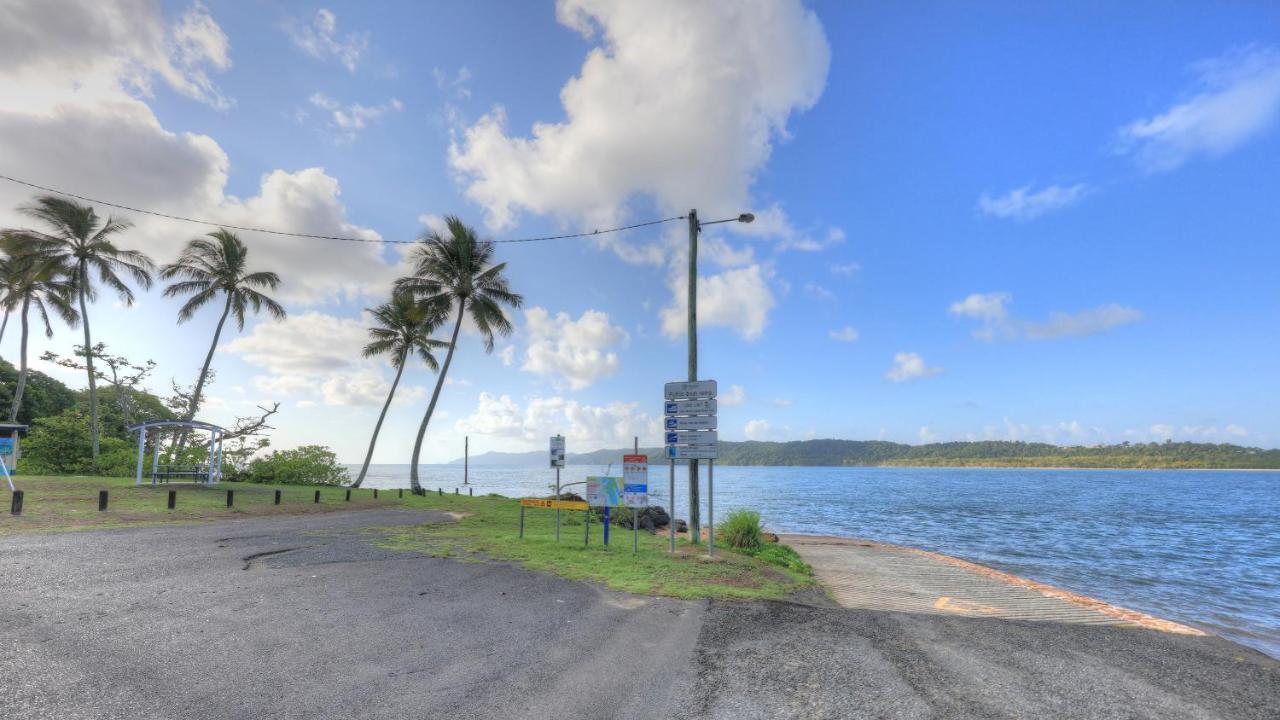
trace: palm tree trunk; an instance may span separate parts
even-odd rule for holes
[[[99,453],[100,444],[99,439],[98,408],[96,390],[96,381],[94,368],[89,316],[87,312],[86,299],[86,290],[89,279],[87,269],[87,264],[82,260],[79,265],[79,280],[78,295],[80,310],[84,331],[84,341],[90,401],[91,419],[92,459],[95,466]]]
[[[203,388],[207,378],[208,372],[218,341],[231,307],[232,297],[231,293],[227,293],[227,300],[225,304],[224,311],[216,327],[214,336],[210,347],[199,375],[186,412],[183,417],[184,421],[190,422],[198,410]],[[188,434],[185,430],[180,437],[175,455],[181,454],[188,439]]]
[[[3,320],[0,324],[0,342],[2,342],[5,332],[10,313],[10,309],[5,309],[4,313]]]
[[[410,475],[412,493],[419,495],[425,494],[419,482],[418,472],[420,453],[424,437],[435,408],[455,350],[460,329],[463,320],[466,298],[459,300],[458,315],[447,355],[441,369],[427,410],[418,432],[413,451]]]
[[[355,488],[359,488],[366,476],[379,433],[401,378],[406,360],[407,348],[400,354],[397,372],[384,406],[377,421],[365,459],[357,479],[351,486]]]
[[[9,423],[15,423],[20,409],[28,375],[27,354],[29,329],[28,324],[28,312],[30,301],[30,295],[24,298],[21,315],[20,369],[17,383],[13,398],[9,419]]]

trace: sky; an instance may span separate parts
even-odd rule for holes
[[[771,0],[711,3],[598,1],[436,3],[150,2],[146,0],[3,0],[0,4],[0,174],[119,204],[222,223],[399,243],[351,243],[242,232],[252,268],[280,273],[287,320],[256,317],[223,333],[203,420],[225,423],[279,401],[272,447],[322,444],[359,463],[394,374],[386,360],[361,358],[370,308],[386,300],[412,240],[455,214],[491,240],[590,231],[698,212],[705,221],[755,213],[756,222],[705,227],[698,258],[699,369],[720,385],[720,435],[724,440],[881,439],[912,443],[990,438],[1080,444],[1185,440],[1280,447],[1279,283],[1280,244],[1280,6],[1270,2],[862,3]],[[472,452],[545,449],[548,434],[566,434],[569,452],[658,442],[663,382],[686,379],[687,223],[677,221],[619,234],[497,246],[523,307],[511,314],[516,330],[487,355],[478,334],[466,327],[423,450],[425,463],[456,459],[468,435]],[[160,283],[129,308],[106,293],[90,309],[95,338],[115,353],[158,362],[152,390],[193,382],[219,319],[213,307],[183,325]],[[436,377],[419,363],[406,370],[373,460],[405,464]],[[100,208],[135,223],[120,242],[166,263],[209,227]],[[0,227],[30,225],[16,210],[36,192],[0,179]],[[69,352],[80,332],[56,324],[54,337],[33,336],[31,355]],[[83,375],[34,359],[33,367],[82,388]],[[0,355],[16,362],[18,333],[8,331]]]

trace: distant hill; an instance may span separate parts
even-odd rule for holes
[[[721,442],[721,465],[785,466],[939,466],[1129,468],[1280,469],[1280,451],[1225,444],[1175,442],[1124,444],[1100,446],[1060,446],[1044,443],[996,441],[936,443],[916,446],[884,441],[809,440],[788,442]],[[545,450],[520,453],[486,453],[472,457],[471,462],[477,465],[543,467],[549,462]],[[567,454],[566,462],[572,465],[603,465],[621,462],[622,454],[632,452],[629,448]],[[658,461],[664,456],[662,448],[642,448],[641,452]]]

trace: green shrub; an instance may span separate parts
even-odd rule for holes
[[[308,445],[289,450],[275,451],[263,457],[254,459],[245,470],[243,479],[250,482],[263,483],[284,483],[310,485],[341,485],[349,482],[348,470],[338,463],[336,456],[328,447],[316,445]]]
[[[722,521],[717,529],[718,540],[732,548],[750,551],[757,551],[763,544],[762,531],[759,513],[751,510],[741,509],[730,512],[726,519]]]
[[[812,575],[812,568],[802,560],[798,553],[789,546],[776,543],[768,543],[752,554],[757,558],[768,563],[782,567],[805,576]]]
[[[100,475],[126,477],[133,475],[136,468],[136,446],[120,438],[104,435],[100,437],[100,454],[96,466],[92,459],[92,441],[89,415],[70,408],[59,414],[35,419],[28,436],[20,441],[21,455],[18,472],[28,475]]]

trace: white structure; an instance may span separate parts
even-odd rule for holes
[[[157,481],[157,476],[160,444],[159,440],[165,429],[171,427],[183,430],[193,429],[209,432],[209,462],[203,469],[196,467],[191,474],[193,482],[203,482],[214,485],[221,480],[222,456],[222,443],[225,429],[212,424],[196,421],[158,421],[138,425],[128,428],[129,432],[139,432],[138,457],[136,469],[136,484],[141,486],[146,440],[151,430],[156,430],[152,463],[151,478],[153,486]],[[199,479],[203,474],[204,480]]]

